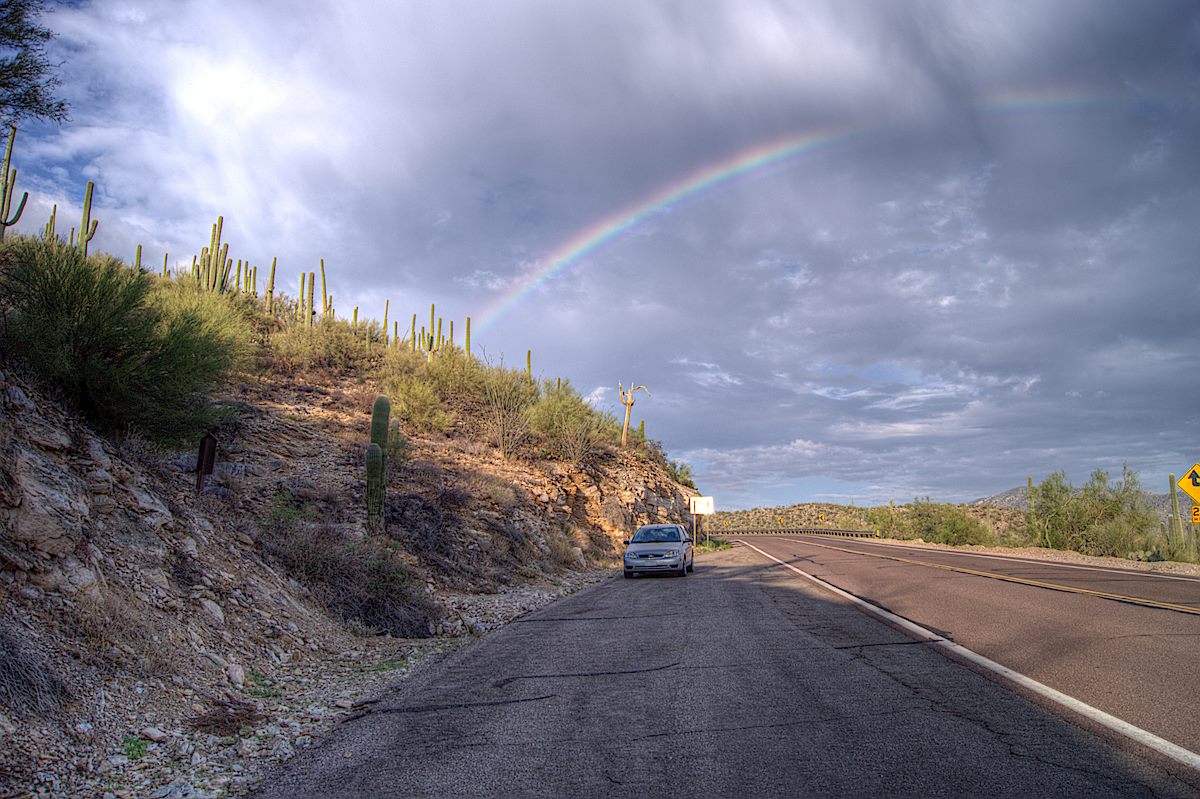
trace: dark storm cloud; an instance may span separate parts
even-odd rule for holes
[[[219,212],[242,258],[279,257],[285,285],[323,256],[331,266],[339,307],[420,309],[432,300],[452,315],[476,314],[546,266],[546,255],[578,233],[706,166],[781,137],[844,130],[852,134],[666,207],[532,292],[482,336],[489,353],[516,361],[529,346],[543,375],[564,374],[602,406],[613,407],[616,381],[647,383],[654,393],[634,409],[673,453],[694,460],[700,485],[725,505],[800,500],[824,483],[865,498],[972,497],[1063,467],[1076,479],[1127,460],[1151,479],[1190,464],[1187,442],[1196,440],[1196,220],[1200,212],[1200,16],[1189,3],[1063,2],[984,4],[962,2],[464,3],[95,3],[54,13],[75,122],[59,131],[35,129],[18,141],[22,176],[37,192],[22,226],[34,230],[53,201],[74,216],[85,178],[98,181],[103,246],[126,254],[138,240],[189,260]]]

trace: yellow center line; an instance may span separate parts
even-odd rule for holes
[[[1200,608],[1100,591],[1017,577],[962,567],[923,561],[878,553],[867,552],[815,542],[805,539],[783,538],[799,543],[842,552],[927,567],[1063,592],[1081,594],[1114,601],[1154,608],[1162,609],[1200,616]]]

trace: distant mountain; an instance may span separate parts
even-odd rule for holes
[[[987,506],[1018,510],[1024,510],[1028,508],[1028,490],[1026,486],[1021,486],[987,497],[976,500],[968,504],[975,506]],[[1169,494],[1161,493],[1144,492],[1151,507],[1165,520],[1169,515],[1171,510],[1171,499]],[[1179,500],[1180,512],[1185,521],[1189,521],[1193,503],[1190,497],[1179,491]]]

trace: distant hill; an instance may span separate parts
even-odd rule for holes
[[[1017,510],[1025,510],[1028,506],[1028,491],[1026,486],[1021,486],[987,497],[975,500],[969,504],[973,506],[986,506]],[[1171,499],[1169,494],[1161,493],[1144,492],[1151,507],[1158,513],[1161,518],[1166,519],[1171,512]],[[1180,513],[1187,521],[1190,517],[1190,509],[1194,503],[1188,495],[1180,491],[1179,496]]]

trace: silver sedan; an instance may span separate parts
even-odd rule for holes
[[[626,548],[623,556],[625,578],[630,578],[639,573],[665,572],[683,576],[694,570],[694,554],[690,537],[682,525],[674,524],[660,524],[641,526],[630,540],[625,541]]]

